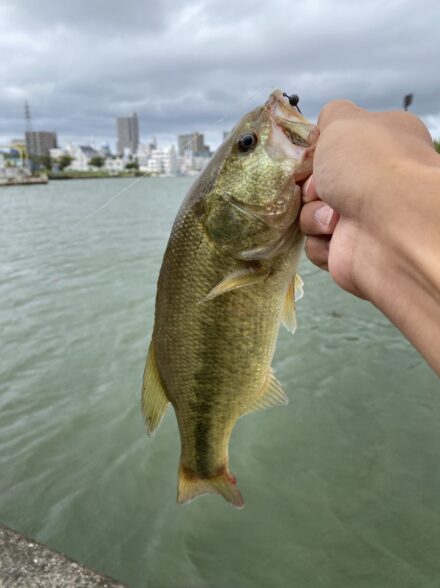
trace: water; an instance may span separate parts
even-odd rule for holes
[[[135,588],[297,587],[302,588],[438,588],[440,581],[440,387],[437,378],[405,340],[373,307],[340,291],[324,273],[303,262],[306,297],[299,303],[299,328],[294,337],[282,330],[273,366],[291,400],[289,407],[276,407],[239,420],[231,441],[231,466],[247,503],[244,511],[235,510],[218,497],[207,496],[183,508],[175,505],[178,435],[171,409],[153,440],[146,437],[139,407],[142,373],[152,325],[156,278],[173,217],[190,181],[186,179],[145,179],[86,223],[63,235],[57,244],[42,246],[128,184],[129,180],[53,182],[47,186],[3,189],[0,193],[0,329],[2,342],[0,392],[0,520]]]

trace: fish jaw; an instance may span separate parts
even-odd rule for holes
[[[309,122],[299,111],[297,107],[289,104],[280,90],[274,90],[265,104],[265,109],[269,112],[270,122],[270,135],[266,145],[266,151],[275,160],[288,159],[292,164],[293,178],[296,182],[305,180],[312,172],[313,155],[319,135],[317,126]]]

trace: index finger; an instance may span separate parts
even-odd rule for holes
[[[335,100],[326,104],[321,110],[318,120],[318,126],[321,131],[336,120],[340,119],[355,118],[367,113],[366,111],[349,100]]]
[[[319,196],[317,194],[315,184],[314,177],[312,174],[304,183],[302,187],[302,199],[304,204],[315,200],[319,200]]]

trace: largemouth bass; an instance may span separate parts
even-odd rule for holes
[[[239,416],[273,405],[287,404],[287,398],[270,367],[281,321],[293,332],[296,326],[295,301],[302,293],[302,283],[296,272],[304,238],[298,226],[301,196],[298,184],[312,173],[312,156],[318,132],[278,90],[273,92],[265,104],[244,116],[238,123],[193,185],[183,202],[175,220],[164,257],[158,281],[154,327],[145,370],[142,397],[143,412],[150,436],[156,430],[169,403],[174,407],[181,439],[181,451],[178,478],[178,503],[185,503],[204,493],[218,493],[238,508],[244,503],[228,465],[228,446],[232,430]]]

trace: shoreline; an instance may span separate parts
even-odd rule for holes
[[[19,178],[10,178],[0,179],[0,187],[22,186],[29,185],[42,185],[48,184],[49,180],[47,176],[35,177]]]

